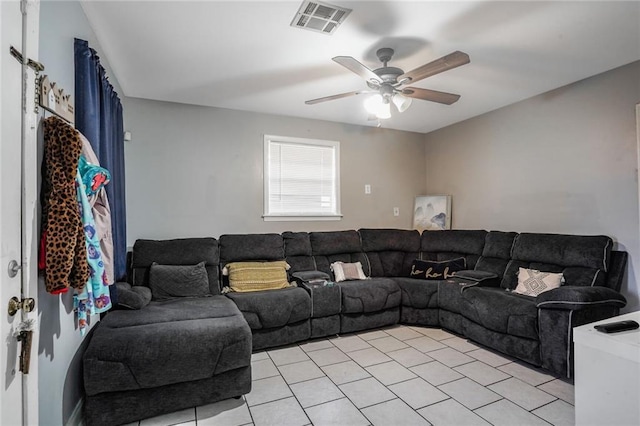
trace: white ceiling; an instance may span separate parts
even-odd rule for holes
[[[126,96],[373,126],[362,105],[365,95],[306,106],[305,100],[366,88],[364,80],[331,60],[336,55],[352,56],[372,69],[379,67],[375,52],[379,47],[393,47],[397,52],[389,65],[409,70],[457,50],[469,53],[471,63],[421,81],[413,86],[460,94],[462,99],[450,106],[416,100],[407,111],[383,122],[382,127],[425,133],[484,113],[640,59],[640,2],[591,1],[587,2],[391,1],[329,1],[354,10],[332,36],[289,26],[302,1],[105,1],[83,0],[82,5],[111,67]]]

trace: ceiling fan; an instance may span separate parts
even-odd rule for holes
[[[350,56],[335,56],[333,60],[366,80],[367,86],[372,90],[358,90],[319,98],[306,101],[305,104],[310,105],[351,96],[370,93],[374,94],[365,101],[365,108],[379,119],[389,118],[391,114],[391,103],[395,105],[399,112],[403,112],[410,106],[412,98],[436,102],[448,105],[452,104],[459,99],[460,95],[414,87],[403,87],[406,85],[471,62],[467,53],[457,51],[405,73],[401,68],[387,66],[394,53],[393,48],[379,48],[376,53],[377,57],[384,65],[380,68],[372,70]]]

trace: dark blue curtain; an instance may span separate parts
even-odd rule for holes
[[[116,281],[121,280],[126,276],[126,214],[123,112],[121,101],[110,82],[95,50],[90,48],[87,41],[76,38],[74,43],[75,59],[75,126],[90,142],[102,166],[111,172],[111,182],[105,186],[111,210],[112,234],[114,249],[114,272]]]

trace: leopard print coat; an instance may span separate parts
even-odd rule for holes
[[[44,163],[43,186],[44,193],[43,208],[43,231],[45,235],[45,285],[48,292],[54,294],[65,293],[69,287],[81,290],[86,284],[90,274],[84,232],[76,196],[75,180],[82,144],[79,134],[73,127],[56,117],[50,117],[43,121],[44,139]]]

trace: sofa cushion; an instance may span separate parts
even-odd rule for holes
[[[239,308],[252,330],[257,330],[275,328],[305,320],[310,318],[311,312],[311,302],[309,294],[303,288],[293,287],[277,290],[260,291],[245,293],[239,293],[231,292],[226,294]]]
[[[133,281],[133,285],[149,286],[149,270],[153,262],[163,265],[195,265],[204,261],[209,283],[210,294],[220,294],[219,277],[219,253],[217,240],[213,238],[187,238],[185,239],[159,240],[152,240],[138,239],[134,244],[131,256],[131,262]]]
[[[401,294],[400,289],[394,280],[387,278],[372,278],[372,279],[360,281],[347,281],[336,284],[341,287],[342,295],[342,313],[350,314],[357,313],[368,313],[380,311],[400,306],[401,300]]]
[[[489,231],[485,238],[485,242],[481,257],[478,260],[474,268],[481,271],[486,271],[494,273],[501,277],[504,275],[506,269],[511,256],[511,252],[514,240],[517,235],[515,232]]]
[[[310,239],[313,256],[327,256],[337,254],[362,252],[359,234],[356,231],[351,230],[347,231],[321,232],[314,232],[310,233]]]
[[[426,260],[440,261],[453,259],[463,256],[466,260],[468,269],[474,269],[477,262],[482,253],[485,242],[487,231],[481,230],[444,230],[442,231],[426,231],[422,233],[421,242],[422,258]]]
[[[512,258],[507,267],[501,285],[505,289],[514,289],[517,285],[517,275],[520,268],[532,269],[557,273],[563,273],[566,285],[575,286],[595,286],[606,285],[606,274],[609,264],[612,242],[609,237],[601,236],[587,236],[552,234],[532,234],[524,233],[518,235],[513,243]]]
[[[553,234],[520,233],[515,239],[511,255],[512,259],[516,260],[558,265],[564,267],[582,267],[596,270],[600,269],[606,272],[608,268],[611,249],[613,244],[611,238],[604,236],[588,236]]]
[[[458,314],[461,314],[467,304],[464,300],[462,294],[467,288],[478,285],[478,282],[468,281],[461,281],[456,279],[454,280],[450,280],[436,281],[438,287],[437,300],[437,306],[442,310],[444,310]]]
[[[316,269],[324,272],[336,279],[331,269],[331,264],[338,261],[346,263],[351,263],[360,262],[363,267],[364,274],[370,277],[370,269],[368,260],[361,247],[359,234],[355,231],[338,231],[334,232],[313,232],[309,234]]]
[[[288,273],[291,274],[301,271],[308,271],[316,269],[315,261],[312,255],[309,233],[305,232],[284,232],[282,235],[285,246],[285,257],[291,268]]]
[[[431,280],[429,281],[421,279],[401,277],[392,278],[400,288],[402,297],[401,304],[403,306],[419,309],[434,308],[438,308],[438,285],[439,281]]]
[[[201,262],[196,265],[161,265],[154,262],[150,267],[149,276],[149,286],[154,300],[164,300],[179,297],[205,297],[211,295],[209,288],[208,277],[205,266],[205,262]]]
[[[410,277],[428,280],[438,280],[447,279],[453,277],[455,273],[466,269],[466,259],[463,257],[454,259],[441,261],[431,261],[416,259],[413,262]]]
[[[363,250],[366,254],[370,265],[371,272],[371,276],[376,277],[393,277],[408,276],[411,268],[412,261],[419,257],[420,247],[420,233],[415,230],[385,229],[360,229],[358,232],[361,237]]]
[[[289,265],[284,261],[275,261],[271,262],[233,262],[226,265],[223,269],[223,274],[228,275],[229,285],[230,291],[241,292],[247,292],[267,290],[280,289],[289,287],[287,272]]]
[[[465,317],[486,328],[500,333],[538,340],[537,309],[535,297],[519,295],[500,288],[492,288],[471,286],[466,288],[462,291],[463,303],[463,308],[460,313]]]
[[[562,273],[553,273],[523,268],[519,268],[518,279],[518,286],[512,291],[516,293],[529,296],[537,296],[544,292],[560,287],[564,279]]]
[[[157,302],[152,301],[148,306],[140,310],[122,310],[110,312],[96,326],[83,358],[85,391],[89,396],[105,392],[122,391],[156,387],[208,378],[223,372],[250,365],[251,333],[238,308],[223,295],[204,298],[183,298]]]
[[[310,240],[309,233],[305,232],[283,232],[282,235],[284,241],[285,249],[285,256],[311,256],[312,254],[311,242]]]
[[[220,264],[225,265],[230,262],[253,261],[273,261],[285,259],[284,248],[284,241],[281,235],[277,234],[226,234],[219,237],[220,251]]]

